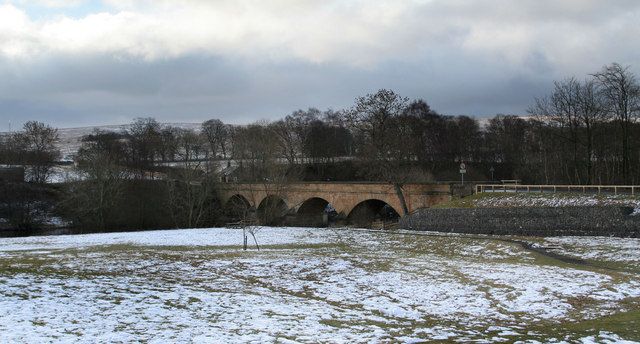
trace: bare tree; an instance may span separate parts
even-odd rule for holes
[[[15,134],[13,138],[15,148],[19,151],[20,159],[28,172],[29,179],[36,183],[45,183],[49,177],[57,159],[61,156],[55,145],[59,138],[57,129],[43,123],[35,121],[30,121],[25,123],[22,131]]]
[[[527,133],[530,128],[530,124],[520,117],[514,116],[497,115],[489,120],[486,130],[486,143],[489,154],[489,161],[494,164],[500,164],[505,169],[510,169],[516,178],[521,178],[523,167],[527,158],[526,149],[528,149],[527,145],[522,142],[527,139]]]
[[[248,204],[240,199],[234,200],[229,211],[240,217],[239,222],[232,225],[243,229],[244,246],[246,250],[248,234],[252,236],[257,248],[259,248],[256,235],[259,228],[254,224],[258,223],[272,225],[279,224],[287,209],[280,197],[285,193],[291,179],[294,178],[296,169],[289,164],[289,160],[283,158],[281,136],[275,133],[273,124],[265,122],[258,122],[242,127],[238,127],[234,130],[233,141],[233,157],[240,164],[235,173],[235,181],[230,184],[237,186],[237,192],[246,195]]]
[[[541,123],[547,123],[559,130],[552,131],[564,144],[555,149],[569,152],[562,154],[562,159],[567,161],[560,160],[568,180],[578,183],[592,183],[594,179],[593,161],[595,160],[594,140],[596,129],[604,123],[607,117],[603,102],[597,89],[595,81],[588,79],[580,83],[576,78],[570,78],[563,81],[554,83],[554,90],[550,96],[540,99],[536,99],[536,104],[529,111],[536,116]],[[565,159],[568,154],[571,159]],[[552,140],[553,136],[546,139]]]
[[[298,110],[287,116],[283,119],[271,124],[270,128],[277,138],[278,147],[280,151],[280,155],[288,162],[290,167],[300,163],[304,162],[304,145],[308,138],[312,124],[320,119],[322,112],[315,108],[310,108],[306,110]]]
[[[587,79],[579,86],[578,95],[578,117],[582,127],[584,128],[585,144],[586,145],[585,154],[587,177],[586,183],[590,184],[593,183],[595,178],[593,165],[596,158],[594,143],[595,139],[595,135],[597,128],[603,124],[609,117],[603,100],[600,93],[598,91],[596,82],[592,79]]]
[[[143,178],[145,173],[153,169],[158,152],[162,144],[162,137],[161,132],[162,126],[154,118],[137,118],[128,130],[129,142],[129,149],[128,151],[129,163],[137,173],[139,178]]]
[[[346,112],[346,118],[349,124],[356,134],[356,141],[359,145],[359,155],[371,164],[367,169],[370,177],[384,178],[391,175],[390,170],[394,170],[393,162],[397,162],[394,145],[397,141],[395,119],[403,113],[409,100],[404,98],[390,90],[381,89],[376,93],[357,98],[354,106]]]
[[[567,171],[567,177],[581,185],[579,154],[579,132],[581,127],[579,106],[580,86],[578,82],[574,77],[561,82],[555,82],[555,88],[551,96],[551,103],[553,107],[553,111],[550,118],[557,123],[563,131],[563,137],[570,143],[571,147],[572,172]]]
[[[206,120],[202,125],[202,132],[206,139],[209,145],[209,148],[214,158],[219,152],[223,158],[227,158],[228,143],[230,136],[230,130],[228,126],[224,124],[221,120],[217,119]]]
[[[175,128],[169,127],[165,127],[160,129],[158,140],[159,145],[156,149],[160,159],[164,162],[172,161],[175,160],[177,151],[175,133]]]
[[[174,133],[176,144],[176,156],[179,163],[178,167],[167,180],[169,198],[168,203],[171,214],[176,226],[191,228],[203,225],[212,215],[213,208],[212,203],[215,198],[216,188],[215,176],[206,172],[203,165],[210,153],[206,138],[190,130],[175,128]]]
[[[272,123],[269,128],[277,138],[277,144],[280,151],[280,155],[285,159],[290,166],[295,166],[302,155],[300,131],[300,128],[296,128],[296,123],[290,120],[285,119]]]
[[[303,143],[303,155],[309,160],[314,163],[322,163],[333,162],[334,158],[347,156],[351,153],[353,138],[349,130],[344,127],[330,124],[320,120],[311,123],[308,133]]]
[[[622,145],[621,160],[622,158],[622,178],[624,182],[630,182],[631,138],[631,126],[640,116],[640,86],[634,74],[630,72],[629,67],[624,67],[617,63],[603,67],[602,70],[594,75],[598,82],[600,87],[600,91],[606,103],[609,112],[619,124],[622,134],[620,137]]]
[[[121,135],[117,133],[96,131],[92,134],[84,137],[82,145],[76,157],[76,169],[83,177],[79,180],[69,180],[67,186],[67,196],[63,203],[64,208],[70,213],[75,222],[82,227],[94,227],[100,230],[110,229],[112,219],[119,203],[123,197],[125,185],[128,178],[128,174],[124,165],[126,160],[125,143]]]
[[[20,143],[16,139],[16,135],[9,133],[4,134],[0,134],[0,163],[4,164],[13,165],[18,165],[23,163],[23,157],[21,153],[23,150]]]

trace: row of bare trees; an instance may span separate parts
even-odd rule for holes
[[[640,85],[628,68],[614,63],[581,81],[575,78],[569,78],[555,83],[551,94],[536,100],[530,111],[538,125],[542,128],[541,146],[550,143],[558,143],[553,147],[544,147],[541,164],[545,167],[545,181],[552,181],[560,177],[550,178],[547,166],[551,159],[556,161],[551,163],[564,174],[564,180],[575,183],[637,183],[640,170],[638,152],[638,121],[640,117]]]
[[[277,121],[263,121],[241,126],[228,125],[217,119],[208,120],[195,130],[162,125],[152,118],[139,118],[123,132],[96,132],[86,137],[76,159],[80,168],[97,180],[112,176],[142,179],[153,177],[155,172],[173,173],[172,178],[192,186],[226,167],[233,167],[224,172],[234,179],[258,181],[274,180],[284,175],[291,179],[354,179],[399,182],[409,181],[448,180],[457,178],[457,165],[464,160],[469,167],[470,179],[514,179],[532,183],[564,183],[581,184],[638,183],[640,172],[639,142],[640,138],[640,85],[630,69],[614,63],[583,79],[571,78],[556,82],[550,94],[533,100],[529,116],[511,116],[499,115],[482,122],[467,116],[449,116],[438,114],[423,100],[410,100],[390,90],[383,90],[357,98],[351,107],[339,111],[310,109],[296,111]],[[45,181],[59,153],[53,144],[57,137],[56,130],[39,122],[28,122],[22,131],[5,139],[0,150],[0,159],[29,166],[31,179],[37,182]],[[333,169],[321,166],[338,166]]]
[[[534,100],[527,117],[498,115],[481,124],[478,120],[465,116],[444,116],[435,112],[422,100],[411,101],[390,90],[383,90],[356,99],[353,106],[345,110],[321,112],[317,110],[297,111],[282,120],[272,123],[259,123],[243,128],[230,137],[234,157],[262,164],[270,157],[282,159],[292,167],[318,161],[323,162],[339,161],[343,158],[353,159],[356,178],[394,182],[427,181],[434,177],[441,180],[455,178],[458,162],[466,161],[475,179],[520,179],[527,183],[614,184],[636,184],[640,182],[640,87],[636,78],[629,68],[613,63],[581,80],[574,77],[556,82],[551,94]]]
[[[218,180],[210,171],[209,164],[211,151],[204,134],[182,128],[163,125],[151,118],[138,118],[124,132],[113,132],[97,131],[84,137],[75,159],[80,178],[75,182],[69,184],[71,189],[66,200],[71,206],[78,222],[88,219],[92,220],[89,225],[107,230],[115,225],[111,221],[114,211],[122,211],[120,205],[129,193],[133,192],[144,193],[155,202],[161,204],[170,218],[173,226],[186,228],[197,227],[214,223],[217,207],[215,204],[217,196],[215,186]],[[155,185],[151,189],[140,187],[142,185]]]

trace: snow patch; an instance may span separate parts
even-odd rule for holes
[[[475,206],[480,207],[557,207],[580,206],[613,206],[617,205],[624,206],[631,206],[637,209],[640,208],[640,199],[631,198],[625,195],[575,195],[553,194],[542,194],[523,193],[511,195],[500,195],[500,197],[488,197],[479,199],[475,201]]]

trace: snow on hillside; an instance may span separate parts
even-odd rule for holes
[[[116,125],[94,126],[71,128],[59,128],[58,132],[60,140],[57,144],[58,149],[62,152],[63,159],[70,161],[72,156],[77,152],[81,144],[81,138],[92,133],[96,130],[116,132],[124,132],[130,127],[129,123],[124,125]],[[201,127],[201,123],[162,123],[163,125],[199,131]]]

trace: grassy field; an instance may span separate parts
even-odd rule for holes
[[[539,238],[536,245],[550,248],[553,252],[585,260],[581,264],[568,263],[525,249],[510,238],[489,238],[426,233],[286,228],[259,228],[256,234],[262,249],[241,250],[242,231],[229,229],[206,229],[9,239],[0,239],[0,342],[145,342],[154,343],[177,342],[405,342],[436,341],[535,342],[572,341],[591,342],[640,340],[640,240],[607,238]]]

